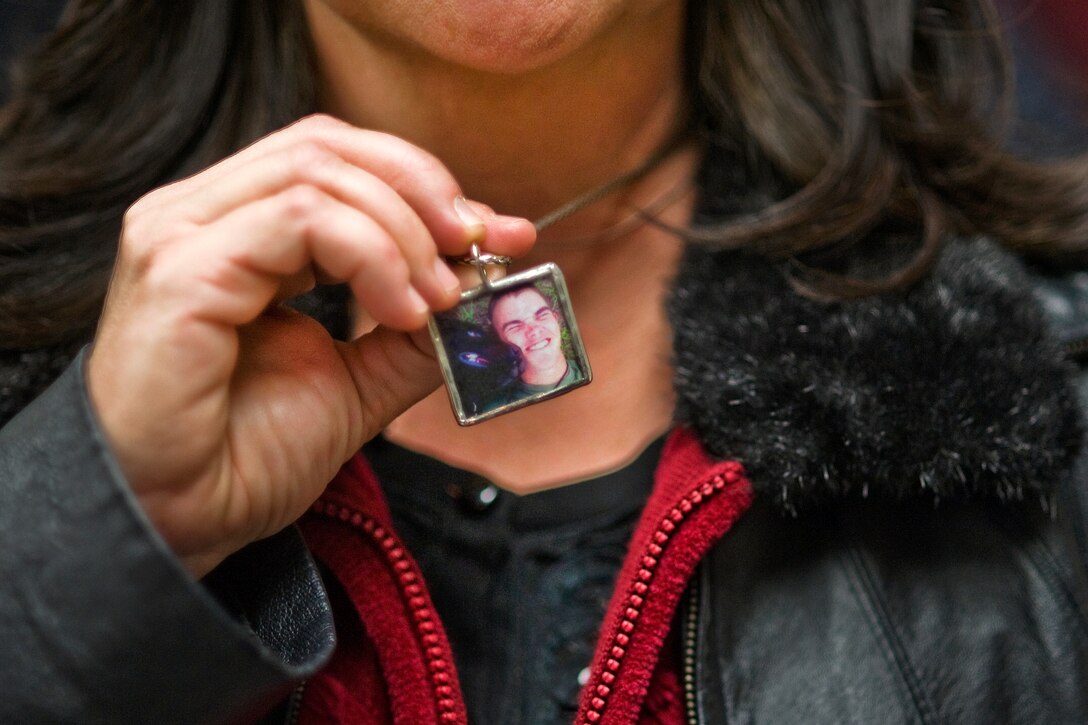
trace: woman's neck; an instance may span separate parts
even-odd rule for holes
[[[644,162],[672,138],[685,119],[681,53],[684,3],[673,0],[644,0],[615,4],[626,9],[560,57],[503,73],[457,63],[388,34],[370,32],[359,18],[349,21],[329,8],[340,0],[307,0],[321,78],[324,109],[357,125],[396,134],[432,152],[450,168],[468,196],[503,212],[535,219]],[[637,226],[613,239],[606,234],[631,217],[633,207],[650,207],[663,198],[674,199],[658,216],[667,223],[683,227],[688,221],[692,196],[679,194],[689,188],[697,153],[689,148],[670,156],[646,176],[543,231],[534,250],[514,266],[516,270],[544,261],[556,261],[564,272],[594,372],[594,383],[557,399],[465,429],[455,426],[445,391],[438,391],[391,423],[385,434],[400,444],[487,476],[502,487],[523,493],[591,477],[628,462],[670,425],[672,410],[670,333],[661,308],[682,246],[676,237],[653,225]],[[510,7],[523,14],[563,4],[510,0]],[[580,0],[588,9],[613,0]],[[502,10],[490,0],[477,0],[476,5]]]

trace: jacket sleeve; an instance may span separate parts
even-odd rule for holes
[[[82,355],[45,393],[0,430],[0,644],[4,662],[0,686],[0,722],[186,722],[219,722],[256,712],[324,663],[335,644],[331,616],[318,572],[293,528],[238,553],[200,583],[192,580],[153,529],[127,487],[97,427],[84,386]]]

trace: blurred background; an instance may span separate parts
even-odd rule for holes
[[[1009,31],[1015,62],[1020,121],[1013,139],[1017,146],[1043,156],[1062,155],[1071,151],[1088,151],[1088,0],[997,0]]]
[[[0,0],[0,64],[3,68],[3,72],[0,76],[0,99],[6,98],[10,85],[9,73],[11,60],[34,46],[40,36],[53,27],[64,3],[62,0]]]
[[[1011,37],[1016,67],[1021,120],[1011,138],[1015,146],[1034,155],[1059,156],[1077,150],[1088,150],[1088,0],[997,0]],[[30,49],[54,25],[64,3],[60,0],[0,0],[0,100],[5,98],[10,88],[10,61]]]

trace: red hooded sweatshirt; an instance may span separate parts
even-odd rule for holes
[[[298,723],[464,724],[468,722],[450,647],[418,567],[392,529],[391,517],[375,476],[361,456],[356,456],[342,470],[300,525],[313,554],[330,570],[345,596],[333,596],[339,644],[331,663],[306,684],[298,713]],[[654,487],[634,533],[601,629],[588,683],[583,689],[576,724],[617,725],[624,723],[683,723],[685,715],[685,698],[676,643],[669,633],[680,598],[700,559],[752,503],[752,490],[738,462],[710,460],[692,433],[678,429],[669,437],[655,475]]]

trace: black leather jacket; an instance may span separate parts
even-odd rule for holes
[[[1088,505],[1072,381],[1085,379],[1063,357],[1082,336],[1088,287],[1080,277],[1030,282],[1016,262],[982,242],[954,245],[930,281],[906,294],[829,308],[794,297],[771,265],[731,255],[690,254],[680,273],[670,311],[676,333],[678,419],[696,430],[709,451],[743,459],[757,490],[757,503],[701,563],[682,616],[691,718],[700,723],[806,722],[1085,722],[1088,718],[1088,604],[1085,593]],[[289,531],[238,553],[199,585],[187,579],[131,498],[97,429],[77,363],[0,433],[0,651],[5,653],[0,688],[0,722],[203,722],[235,719],[280,696],[323,664],[334,644],[331,616],[319,576],[295,532]]]
[[[687,260],[673,305],[681,415],[717,453],[732,452],[747,464],[758,500],[702,563],[683,614],[689,720],[698,723],[873,722],[1088,723],[1088,537],[1088,464],[1073,406],[1088,399],[1088,373],[1073,364],[1088,338],[1088,275],[1028,276],[1011,260],[980,241],[950,247],[930,281],[906,295],[816,311],[810,302],[793,297],[763,262],[697,254]],[[698,308],[729,309],[730,314],[687,327]]]

